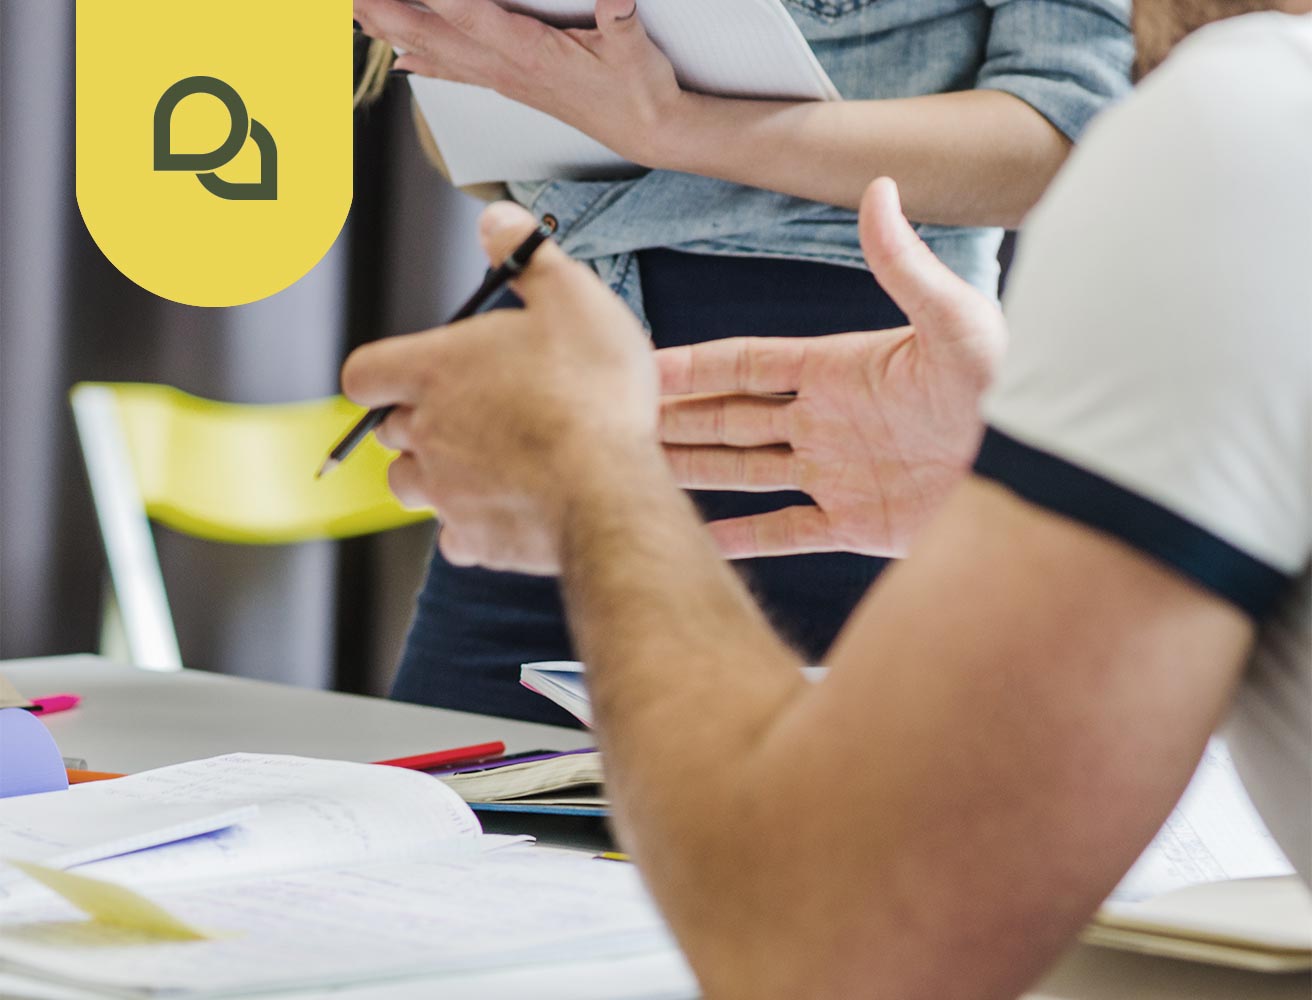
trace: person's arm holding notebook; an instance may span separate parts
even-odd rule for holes
[[[425,9],[397,0],[355,0],[355,13],[367,32],[405,50],[396,65],[422,75],[484,86],[568,123],[637,164],[721,179],[850,208],[857,207],[870,177],[887,174],[900,182],[908,215],[918,221],[951,225],[1017,225],[1063,162],[1073,140],[1096,108],[1124,82],[1107,62],[1089,55],[1126,46],[1123,5],[1111,0],[1088,3],[1002,1],[993,15],[988,54],[977,76],[957,92],[878,100],[840,101],[765,101],[709,96],[681,88],[670,63],[644,30],[642,5],[629,0],[598,0],[595,29],[559,29],[527,16],[503,10],[494,0],[426,0]]]

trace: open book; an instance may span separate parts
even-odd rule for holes
[[[1164,826],[1084,932],[1086,942],[1140,952],[1269,972],[1312,969],[1312,896],[1279,848],[1250,801],[1222,740],[1212,739],[1190,785]]]
[[[1222,740],[1213,739],[1192,782],[1165,825],[1082,935],[1087,942],[1109,947],[1262,971],[1312,970],[1312,895],[1279,849],[1248,797]],[[520,683],[566,709],[590,727],[593,721],[583,665],[570,660],[523,664]],[[803,669],[813,682],[824,678],[824,668]]]
[[[471,810],[439,780],[403,769],[289,757],[238,754],[183,764],[112,781],[0,802],[0,857],[10,857],[24,841],[52,843],[17,853],[98,881],[71,880],[79,893],[99,896],[81,910],[5,864],[0,864],[0,968],[129,996],[206,996],[433,975],[483,968],[648,953],[678,954],[631,866],[607,864],[581,854],[535,847],[515,838],[484,836]],[[164,924],[197,930],[190,941],[157,933]],[[132,815],[136,827],[119,818],[99,841],[101,815]],[[143,926],[132,916],[149,910],[168,917]],[[149,898],[127,902],[115,887],[126,887]]]
[[[662,0],[642,6],[640,15],[651,38],[672,61],[682,87],[703,93],[761,99],[836,100],[839,95],[780,0]],[[491,181],[615,177],[634,172],[635,166],[586,134],[545,114],[480,87],[414,76],[409,78],[413,94],[442,155],[452,182],[459,186]],[[595,0],[516,0],[503,5],[558,25],[591,24]]]

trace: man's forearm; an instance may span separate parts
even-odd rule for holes
[[[1017,226],[1044,191],[1069,152],[1070,142],[1031,106],[1003,91],[977,90],[893,100],[794,103],[726,99],[686,93],[650,165],[709,176],[855,209],[872,177],[889,175],[899,183],[907,216],[916,221],[935,224]]]
[[[689,951],[709,947],[724,937],[729,908],[754,906],[748,886],[754,876],[736,865],[735,846],[760,832],[751,828],[750,809],[737,809],[734,797],[751,784],[736,777],[750,766],[754,751],[805,684],[798,673],[799,659],[779,641],[735,573],[718,555],[685,494],[677,490],[654,445],[650,455],[627,455],[608,462],[579,463],[563,533],[562,570],[564,598],[578,649],[585,662],[618,827],[626,846],[640,858],[649,882]]]

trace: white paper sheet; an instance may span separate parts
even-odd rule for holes
[[[840,97],[780,0],[661,0],[641,6],[641,19],[652,38],[673,63],[682,86],[701,93],[761,99],[832,100]],[[414,76],[409,79],[415,98],[436,139],[454,184],[463,185],[488,181],[611,177],[634,171],[634,165],[581,132],[538,111],[483,88]],[[592,17],[591,0],[518,0],[509,6],[554,22],[584,23]]]
[[[142,801],[189,802],[221,809],[256,804],[259,813],[237,825],[203,837],[78,867],[79,873],[138,888],[205,884],[265,873],[422,857],[424,851],[446,851],[454,842],[474,844],[482,830],[476,816],[459,797],[429,775],[400,768],[288,756],[236,754],[190,762],[141,774],[131,790]]]
[[[133,779],[78,784],[66,790],[0,799],[0,887],[24,877],[1,863],[8,858],[37,862],[59,868],[215,831],[253,817],[257,808],[247,803],[182,802],[178,801],[145,802],[128,794],[117,794],[112,788]]]
[[[203,942],[154,943],[90,924],[61,902],[19,913],[0,913],[0,959],[68,981],[99,984],[116,989],[196,995],[264,989],[293,984],[306,987],[522,964],[550,963],[673,950],[673,945],[633,866],[597,861],[584,854],[531,847],[513,847],[434,863],[381,865],[331,872],[313,872],[154,897],[181,919],[227,936]]]
[[[1122,902],[1143,900],[1192,885],[1220,880],[1290,875],[1294,870],[1279,848],[1250,801],[1222,740],[1213,738],[1187,791],[1155,839],[1115,890],[1111,899]]]

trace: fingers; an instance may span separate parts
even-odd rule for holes
[[[946,267],[917,235],[902,213],[897,185],[886,176],[873,182],[864,194],[860,215],[860,237],[865,256],[877,280],[920,332],[929,334],[929,340],[950,340],[975,333],[977,326],[969,318],[986,304],[980,293]]]
[[[397,405],[375,431],[375,438],[386,448],[403,452],[414,450],[414,441],[412,431],[414,410],[409,407]]]
[[[423,8],[400,0],[353,0],[354,15],[368,35],[391,42],[401,53],[394,66],[431,77],[488,86],[499,90],[527,71],[515,63],[515,56],[541,56],[555,30],[537,19],[504,10],[491,0],[425,0]]]
[[[535,251],[527,268],[514,283],[515,290],[529,307],[539,296],[549,301],[563,290],[580,281],[596,284],[598,279],[587,268],[575,262],[552,240],[546,240]],[[482,243],[491,263],[497,266],[540,225],[534,216],[522,207],[512,202],[497,202],[485,209],[480,218],[479,232]]]
[[[532,61],[556,50],[548,44],[561,36],[558,31],[537,18],[507,10],[493,0],[422,0],[423,4],[468,40],[479,42],[490,50],[514,57],[524,57]]]
[[[425,334],[412,335],[391,337],[357,348],[347,359],[342,370],[341,381],[344,394],[355,403],[371,408],[416,402],[424,379],[423,366],[415,362],[422,353],[421,339]]]
[[[486,41],[498,35],[504,36],[519,29],[518,20],[533,20],[528,18],[517,17],[490,0],[422,0],[424,5],[461,33]]]
[[[384,39],[403,51],[419,58],[434,56],[443,39],[449,40],[453,34],[453,29],[431,14],[399,0],[354,0],[353,7],[354,17],[370,37]]]
[[[667,444],[697,445],[714,444],[743,448],[790,443],[789,410],[792,400],[778,397],[717,395],[691,398],[670,398],[662,401],[660,416],[660,439]]]
[[[830,529],[828,518],[820,508],[809,506],[794,506],[762,514],[711,522],[707,527],[722,554],[729,559],[839,551]]]
[[[787,393],[799,390],[807,347],[806,338],[733,338],[656,351],[663,395],[683,395],[698,393]]]
[[[684,488],[693,489],[728,490],[746,492],[772,492],[802,488],[793,454],[790,448],[777,446],[750,448],[669,445],[665,447],[666,460],[677,483]]]
[[[389,487],[400,502],[409,509],[426,509],[432,506],[425,496],[419,465],[413,456],[403,453],[390,463],[387,475]]]
[[[629,54],[637,56],[646,51],[652,43],[641,20],[636,0],[597,0],[595,11],[597,30],[603,43],[600,50],[607,58],[624,61]]]
[[[637,0],[597,0],[595,8],[595,18],[598,30],[607,38],[621,38],[633,33],[643,31],[641,22],[637,14]]]
[[[509,201],[499,201],[490,205],[482,212],[479,222],[480,241],[492,266],[499,266],[540,224],[533,215],[517,203]],[[545,242],[535,253],[533,259],[535,263],[548,247]]]
[[[443,525],[437,536],[438,547],[444,559],[453,566],[466,568],[478,565],[478,560],[476,552],[472,546],[465,543],[465,535],[457,529],[447,525]]]

